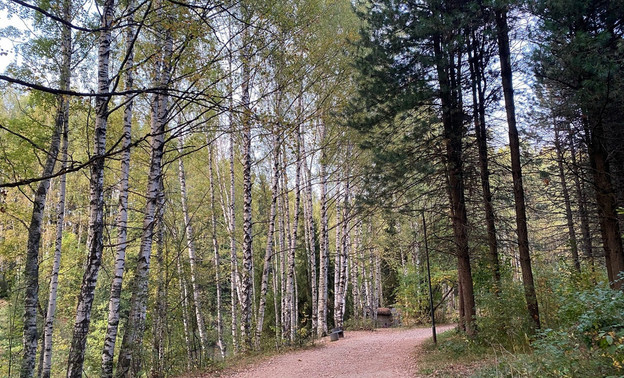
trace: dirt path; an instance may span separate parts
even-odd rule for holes
[[[379,329],[375,331],[363,331],[345,332],[345,337],[335,342],[329,342],[324,339],[319,347],[311,349],[292,352],[272,357],[264,361],[224,376],[242,378],[323,377],[414,377],[417,371],[416,367],[417,363],[414,359],[415,346],[432,336],[430,328],[416,328],[414,329]],[[439,333],[453,327],[450,325],[437,328]]]

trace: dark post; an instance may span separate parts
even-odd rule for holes
[[[437,344],[437,338],[436,331],[434,310],[432,290],[430,269],[429,254],[427,236],[427,232],[424,211],[421,212],[423,224],[423,233],[425,248],[427,268],[428,284],[429,293],[430,311],[431,316],[432,332],[434,344]]]

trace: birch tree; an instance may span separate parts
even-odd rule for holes
[[[180,188],[180,198],[184,221],[186,240],[186,245],[188,252],[190,269],[191,285],[193,293],[193,300],[198,330],[200,337],[200,344],[203,356],[207,356],[207,338],[204,319],[202,312],[202,308],[200,299],[200,295],[197,280],[196,253],[194,239],[194,235],[188,208],[187,201],[186,176],[182,157],[178,158],[178,173]],[[183,141],[180,136],[178,139],[178,153],[182,156],[183,149]]]
[[[133,108],[133,95],[127,95],[125,99],[126,103],[124,108],[121,168],[121,175],[119,185],[119,198],[117,222],[117,241],[115,261],[113,280],[111,286],[109,303],[108,322],[102,355],[101,376],[108,378],[113,377],[113,359],[118,330],[120,314],[120,302],[126,257],[127,241],[128,207],[130,160],[131,153],[130,149],[131,139]],[[134,66],[134,51],[133,46],[135,34],[132,16],[129,20],[130,25],[125,32],[126,58],[126,66],[124,88],[129,91],[133,88],[134,76],[133,70]]]
[[[52,340],[57,303],[58,283],[58,277],[60,268],[65,214],[66,190],[66,175],[64,174],[60,177],[59,192],[59,197],[57,209],[57,224],[53,266],[50,278],[49,296],[45,322],[43,340],[44,344],[41,374],[42,378],[49,378],[51,373],[53,344]],[[61,167],[63,171],[67,168],[68,160],[69,97],[65,96],[58,96],[58,106],[56,118],[57,128],[62,126]],[[61,55],[62,59],[60,81],[60,87],[66,90],[70,88],[72,39],[71,30],[67,25],[62,25],[61,30]],[[63,20],[71,20],[71,1],[67,0],[63,2]]]
[[[316,332],[319,337],[326,335],[328,330],[327,321],[328,282],[329,246],[328,227],[327,200],[327,189],[326,154],[324,149],[321,149],[321,155],[320,168],[321,192],[320,196],[321,208],[320,252],[318,296],[318,320]],[[322,122],[320,126],[321,143],[326,142],[326,126]]]
[[[132,285],[132,296],[130,302],[130,310],[119,354],[116,376],[120,377],[139,374],[141,363],[140,349],[142,344],[145,322],[148,291],[148,278],[154,233],[154,228],[158,209],[163,203],[162,161],[164,153],[166,126],[169,112],[168,103],[168,93],[166,89],[153,95],[151,103],[151,151],[148,183],[141,241],[134,278]],[[170,85],[172,68],[173,38],[170,30],[161,27],[159,33],[163,46],[155,80],[161,88],[166,88]]]
[[[101,16],[98,56],[98,91],[100,95],[96,97],[96,115],[94,139],[94,146],[95,160],[91,166],[90,185],[90,210],[89,231],[87,245],[88,249],[86,269],[82,281],[78,302],[71,346],[68,359],[67,377],[81,377],[84,359],[84,355],[91,317],[91,313],[94,297],[94,293],[102,258],[104,224],[103,215],[104,201],[103,197],[107,128],[109,112],[107,107],[111,97],[106,94],[110,91],[109,68],[112,27],[115,5],[114,0],[106,0],[103,6]]]
[[[215,271],[217,318],[217,342],[222,358],[225,358],[226,352],[226,347],[224,343],[223,334],[222,301],[220,271],[221,267],[219,250],[219,246],[217,238],[217,222],[215,201],[216,201],[214,180],[213,165],[215,164],[213,147],[211,143],[209,143],[209,166],[210,203],[211,209],[211,234]]]

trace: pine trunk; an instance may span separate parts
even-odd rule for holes
[[[512,78],[511,59],[508,31],[507,16],[507,10],[496,8],[495,12],[497,31],[497,36],[501,69],[502,84],[505,102],[505,106],[509,131],[509,137],[514,193],[520,262],[522,271],[522,277],[526,301],[529,314],[533,321],[536,329],[540,329],[540,321],[538,304],[535,290],[529,246],[524,193],[520,157],[520,149],[518,131],[516,125],[515,107]]]
[[[623,289],[624,285],[618,276],[624,269],[624,255],[617,213],[617,202],[615,193],[609,173],[609,166],[608,153],[605,146],[606,135],[603,125],[598,121],[591,129],[588,146],[588,152],[592,173],[598,211],[598,215],[605,254],[605,259],[608,277],[611,288],[618,289]],[[583,121],[588,124],[588,120]]]
[[[569,237],[570,249],[574,266],[577,273],[581,272],[577,243],[576,234],[574,226],[573,216],[571,206],[571,202],[566,180],[564,167],[563,156],[564,152],[561,143],[558,126],[554,124],[555,138],[555,145],[557,156],[557,161],[562,191],[566,213],[566,218]]]
[[[489,258],[494,280],[494,292],[498,294],[501,286],[500,264],[499,260],[494,211],[492,203],[492,196],[489,177],[487,135],[485,101],[485,68],[483,58],[484,53],[474,32],[472,34],[472,49],[469,49],[471,82],[472,91],[475,131],[476,138],[478,149],[478,155],[483,201],[488,237]]]
[[[447,52],[442,51],[447,47],[442,37],[436,36],[434,43],[435,54],[438,59],[437,76],[440,88],[440,96],[442,111],[443,135],[444,139],[449,201],[450,205],[456,255],[458,262],[458,279],[462,289],[462,301],[465,311],[464,321],[466,333],[471,336],[475,334],[476,330],[473,321],[476,314],[467,230],[467,216],[465,202],[463,162],[462,157],[463,119],[461,99],[461,89],[459,83],[461,76],[459,58],[453,57],[461,55],[457,51]]]
[[[568,125],[567,129],[569,142],[573,176],[577,200],[583,238],[583,250],[585,258],[589,259],[592,272],[594,272],[595,268],[593,252],[592,240],[589,222],[589,218],[587,208],[587,198],[584,185],[582,183],[581,171],[577,160],[576,148],[571,127]]]

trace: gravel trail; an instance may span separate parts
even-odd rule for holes
[[[415,347],[432,336],[430,328],[396,329],[389,328],[372,331],[361,331],[345,332],[345,337],[330,343],[327,337],[318,343],[322,344],[314,349],[295,351],[272,357],[266,360],[228,374],[220,376],[225,377],[247,378],[320,377],[414,377],[417,372],[417,363],[414,359]],[[453,325],[438,326],[438,332],[442,332],[453,327]]]

